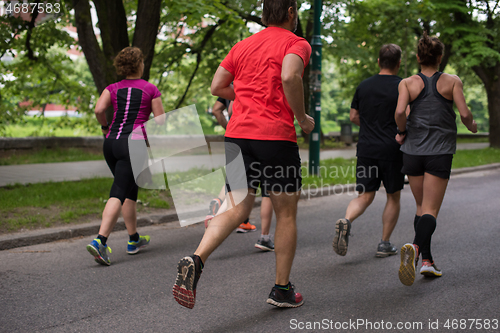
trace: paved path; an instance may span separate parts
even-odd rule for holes
[[[113,177],[105,161],[90,161],[55,163],[35,164],[0,166],[0,186],[4,186],[18,183],[22,184],[48,182],[52,181],[56,182],[65,180],[72,181],[86,178],[101,177]],[[180,171],[186,171],[195,167],[200,167],[213,165],[220,168],[224,163],[224,155],[218,154],[211,155],[213,156],[203,155],[183,156],[169,157],[165,166],[167,172]],[[335,158],[340,157],[347,158],[351,158],[355,157],[355,148],[349,149],[321,151],[320,156],[321,159]],[[309,152],[306,150],[300,150],[301,159],[304,161],[309,161]]]
[[[452,176],[439,216],[432,248],[437,265],[443,270],[443,277],[436,279],[424,278],[419,273],[412,287],[403,286],[398,280],[399,256],[375,259],[375,251],[381,235],[381,218],[385,203],[385,192],[379,192],[365,214],[354,222],[347,255],[341,258],[332,251],[334,220],[343,215],[352,195],[347,194],[299,201],[297,250],[290,279],[304,296],[305,304],[298,309],[277,309],[265,303],[274,281],[275,254],[261,252],[253,247],[259,232],[244,234],[232,233],[207,261],[197,289],[196,306],[190,311],[174,302],[171,291],[176,275],[176,262],[194,251],[204,232],[203,224],[183,228],[160,225],[141,228],[139,232],[152,235],[151,245],[135,256],[127,255],[125,251],[128,238],[126,230],[114,232],[108,242],[114,251],[110,254],[112,265],[107,267],[96,264],[85,248],[94,236],[89,236],[4,251],[0,251],[0,320],[2,332],[124,332],[132,330],[142,332],[358,332],[499,332],[500,308],[498,262],[500,247],[496,246],[500,234],[498,198],[500,183],[500,170]],[[399,247],[413,239],[414,198],[407,186],[402,192],[400,219],[390,240]],[[251,216],[260,231],[259,209],[254,209]],[[488,329],[479,329],[488,321]],[[466,329],[458,327],[462,323]]]
[[[18,183],[22,184],[46,182],[53,181],[55,182],[67,180],[72,181],[86,178],[101,177],[112,177],[105,161],[85,161],[79,162],[54,163],[0,166],[0,186],[4,186]],[[214,165],[216,167],[222,167],[224,159],[222,155],[215,153],[212,157],[200,155],[171,157],[166,165],[167,172],[176,171],[186,171],[195,167]],[[355,146],[347,149],[331,150],[325,150],[320,152],[320,159],[339,158],[354,158],[356,153]],[[488,147],[489,143],[470,143],[466,144],[458,144],[458,149],[480,149]],[[301,159],[304,161],[309,161],[309,154],[308,150],[300,150]]]

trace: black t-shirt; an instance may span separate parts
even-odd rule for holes
[[[397,132],[397,126],[395,122],[395,113],[398,97],[398,86],[402,78],[394,75],[381,75],[377,74],[363,81],[357,88],[352,102],[351,107],[359,111],[360,124],[359,139],[357,146],[357,156],[362,157],[385,160],[393,160],[400,152],[400,146],[395,139]]]
[[[229,106],[231,101],[223,98],[222,97],[218,97],[217,101],[218,101],[223,104],[225,105],[226,109],[228,109],[229,111]]]

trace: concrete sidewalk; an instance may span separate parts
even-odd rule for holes
[[[113,177],[105,161],[90,161],[57,163],[35,164],[0,166],[0,187],[17,183],[23,184],[49,182],[72,181],[88,178],[99,177]],[[167,172],[178,171],[186,171],[195,167],[209,166],[220,167],[224,164],[224,156],[220,154],[214,154],[213,156],[201,155],[170,157],[165,165]],[[355,145],[345,149],[326,150],[320,151],[320,159],[341,158],[349,159],[356,157],[356,150]],[[458,150],[471,149],[482,149],[488,147],[489,143],[469,143],[456,145]],[[300,150],[300,155],[303,162],[309,161],[309,154],[308,150]]]
[[[84,224],[73,225],[44,229],[27,231],[8,234],[0,235],[0,251],[14,248],[39,244],[77,237],[95,235],[98,233],[101,222],[100,220]],[[161,224],[170,229],[181,227],[178,221],[177,213],[172,209],[166,211],[160,215],[137,216],[137,225],[140,227]],[[319,188],[303,189],[301,196],[301,200],[346,193],[355,193],[355,184],[338,185]],[[456,169],[452,170],[451,175],[454,176],[470,173],[477,173],[484,172],[500,168],[500,163],[497,163],[475,167]],[[125,226],[122,218],[120,218],[117,223],[114,230],[125,230]],[[259,207],[261,198],[256,198],[255,207]]]
[[[17,184],[41,183],[46,182],[74,181],[87,178],[100,177],[113,177],[105,161],[86,161],[76,162],[54,163],[30,164],[20,165],[0,166],[0,187],[8,185]],[[165,164],[166,172],[181,171],[186,171],[196,167],[200,168],[209,166],[222,167],[224,163],[225,159],[223,154],[215,154],[213,155],[203,155],[179,156],[169,157]],[[347,149],[332,150],[320,151],[320,159],[336,158],[341,157],[347,159],[355,157],[356,153],[355,146]],[[304,161],[309,161],[309,152],[306,150],[300,150],[301,159]]]

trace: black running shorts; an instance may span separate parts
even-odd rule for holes
[[[427,173],[444,179],[448,179],[450,178],[453,154],[436,155],[410,155],[405,153],[403,156],[403,165],[402,172],[410,176],[421,176]]]
[[[359,192],[372,192],[377,191],[380,187],[381,182],[383,182],[386,192],[390,194],[397,192],[403,189],[404,185],[404,175],[401,171],[402,165],[402,154],[398,153],[396,158],[393,160],[383,160],[361,157],[357,157],[356,178],[356,184],[357,182],[356,190]]]
[[[239,188],[246,186],[257,191],[258,185],[267,194],[273,192],[277,194],[282,192],[291,193],[299,191],[302,187],[301,164],[298,145],[292,141],[237,139],[225,137],[226,167],[227,179],[237,179],[244,173],[232,162],[241,153],[243,160],[246,179],[236,184],[230,181],[231,185],[226,182],[227,190]]]
[[[110,191],[110,197],[118,198],[123,205],[125,199],[129,199],[133,201],[137,201],[138,190],[138,186],[135,181],[129,151],[129,140],[126,138],[114,139],[110,139],[108,138],[104,140],[103,149],[104,156],[107,164],[114,177],[113,184]],[[145,160],[146,156],[147,158],[146,152],[141,152],[145,155],[139,157]]]

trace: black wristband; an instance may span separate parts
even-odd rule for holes
[[[403,130],[405,131],[400,131],[398,127],[397,129],[397,134],[402,135],[406,135],[407,133],[407,129]]]
[[[104,130],[108,130],[109,128],[109,126],[107,125],[105,126],[101,125],[101,129]]]

